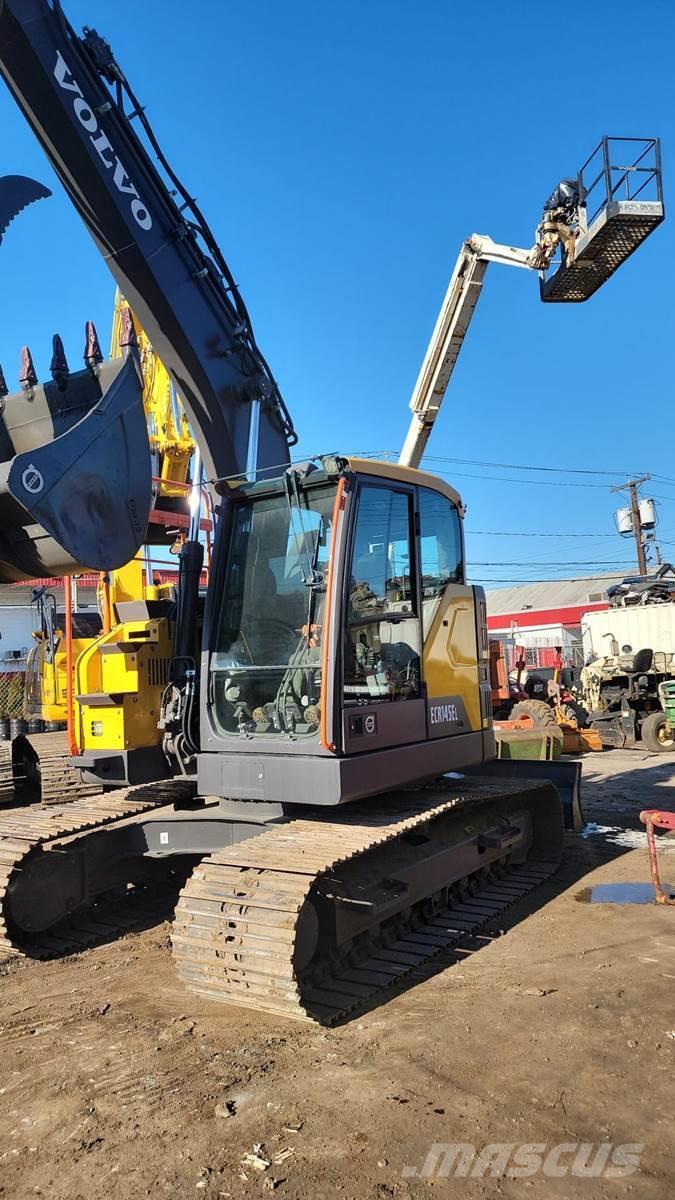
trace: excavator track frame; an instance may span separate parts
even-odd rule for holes
[[[193,784],[172,781],[128,788],[86,799],[79,799],[59,805],[7,810],[0,817],[0,961],[18,957],[47,959],[82,950],[129,928],[126,905],[118,899],[114,907],[108,907],[104,919],[98,920],[95,906],[82,907],[35,935],[19,932],[11,916],[12,892],[27,878],[38,857],[52,852],[67,852],[63,839],[114,829],[131,818],[136,818],[193,793]]]
[[[477,779],[456,784],[439,784],[387,797],[378,811],[367,805],[354,805],[336,821],[324,814],[297,820],[204,859],[190,877],[179,898],[171,937],[178,975],[193,991],[213,999],[287,1017],[332,1025],[381,998],[423,964],[485,926],[548,878],[558,867],[562,849],[562,816],[556,788],[545,784],[499,784]],[[492,855],[482,867],[475,859],[466,874],[452,873],[430,894],[396,905],[396,870],[389,857],[401,839],[433,837],[434,827],[447,820],[463,830],[474,830],[479,843],[481,818],[497,811],[529,815],[532,822],[531,859],[513,862],[507,827],[500,846],[498,833],[487,828],[485,839],[493,838]],[[315,912],[332,904],[346,906],[357,936],[330,943]],[[368,895],[379,891],[380,903],[372,911],[386,913],[380,898],[389,888],[394,902],[391,916],[368,923]],[[339,895],[345,873],[353,875],[363,869],[363,894]],[[373,875],[373,855],[386,847],[385,861],[379,881]],[[307,929],[321,950],[307,963]],[[462,843],[456,861],[472,862]]]
[[[377,812],[368,803],[352,805],[335,820],[325,810],[260,827],[257,833],[202,858],[180,893],[171,936],[178,977],[192,990],[217,1000],[329,1026],[388,996],[394,988],[430,960],[489,925],[556,871],[562,853],[563,827],[560,800],[552,784],[474,779],[440,781],[389,795]],[[139,860],[90,897],[42,928],[39,914],[51,905],[51,870],[72,855],[76,858],[90,838],[104,847],[148,820],[161,826],[194,801],[194,782],[172,780],[125,789],[57,806],[7,811],[0,819],[0,959],[61,957],[107,940],[145,920],[154,895],[138,887],[119,890],[123,881],[144,882]],[[162,872],[194,862],[195,849],[160,855],[154,849],[147,855]],[[222,838],[228,841],[238,822],[222,816]],[[38,914],[32,923],[21,918],[24,911]],[[406,879],[401,859],[413,866]]]

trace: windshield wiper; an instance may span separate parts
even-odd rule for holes
[[[295,534],[295,514],[298,518],[300,527],[300,537],[307,559],[308,571],[306,576],[303,570],[302,577],[304,585],[312,589],[323,586],[324,579],[323,574],[316,569],[323,525],[323,517],[320,518],[319,525],[311,554],[308,545],[308,531],[304,524],[297,472],[288,470],[284,479],[285,491],[292,526]]]

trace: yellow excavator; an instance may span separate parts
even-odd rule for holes
[[[67,682],[65,632],[65,613],[58,610],[56,594],[45,586],[33,590],[32,606],[37,616],[32,634],[34,644],[28,653],[26,665],[24,709],[29,733],[60,732],[67,728]],[[78,656],[102,630],[100,611],[77,612],[73,612],[72,648],[74,656]]]
[[[87,749],[73,760],[97,781],[146,780],[55,810],[49,829],[29,813],[21,827],[0,821],[2,953],[47,956],[78,948],[122,926],[141,884],[181,869],[188,875],[177,904],[171,941],[179,977],[200,994],[275,1014],[334,1023],[376,999],[435,955],[490,924],[556,870],[564,840],[559,763],[495,763],[485,595],[466,582],[462,502],[452,486],[420,469],[420,458],[452,367],[456,331],[430,348],[428,383],[413,399],[413,421],[400,464],[334,453],[291,464],[296,432],[231,271],[199,207],[167,162],[141,104],[107,42],[89,27],[78,37],[57,0],[5,0],[0,8],[0,70],[184,401],[217,517],[213,562],[204,596],[198,485],[193,490],[188,537],[180,549],[176,608],[165,614],[172,650],[157,715],[164,778],[135,744],[132,715],[122,713],[128,746],[110,746],[106,719],[94,716],[123,696],[114,666],[79,703],[87,712]],[[146,538],[154,471],[143,411],[139,348],[132,321],[126,318],[120,339],[123,356],[112,368],[90,353],[84,373],[60,365],[59,382],[40,384],[25,353],[20,392],[5,396],[3,422],[13,452],[0,467],[0,578],[75,572],[84,564],[109,572],[130,559]],[[605,193],[596,216],[583,168],[564,219],[542,220],[540,249],[526,267],[538,271],[546,301],[580,301],[596,291],[663,218],[657,141],[636,149],[635,173],[649,170],[656,193],[615,198],[610,140],[604,139]],[[468,280],[477,255],[467,247],[454,309],[467,320],[478,292]],[[135,645],[151,644],[148,609],[134,634]],[[554,266],[556,225],[565,225],[564,258]],[[22,425],[28,397],[44,423]]]

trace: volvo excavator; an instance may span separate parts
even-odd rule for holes
[[[94,778],[128,784],[97,798],[50,809],[47,818],[0,821],[2,953],[47,956],[79,948],[100,936],[99,903],[113,890],[190,865],[175,913],[172,941],[179,977],[200,994],[276,1014],[332,1024],[370,1003],[429,959],[492,921],[555,871],[562,852],[563,810],[557,788],[543,777],[506,778],[494,759],[485,596],[466,582],[461,498],[449,484],[418,468],[425,438],[438,407],[430,385],[425,406],[414,396],[413,436],[399,465],[334,453],[305,462],[290,462],[297,436],[280,390],[254,336],[247,309],[204,216],[165,159],[145,113],[109,46],[92,28],[77,36],[56,0],[0,0],[0,71],[185,402],[217,513],[214,556],[206,597],[202,597],[198,495],[194,499],[190,536],[180,552],[178,600],[171,618],[171,660],[157,715],[165,778],[136,756],[133,744],[92,748],[103,735],[91,713],[87,750],[77,761]],[[0,580],[118,567],[143,544],[152,500],[152,465],[142,406],[137,342],[130,320],[121,339],[125,358],[111,367],[89,353],[85,370],[39,385],[25,353],[20,392],[4,397],[8,452],[0,473]],[[438,338],[430,358],[439,365],[452,350]],[[459,288],[452,312],[466,315],[467,292]],[[579,269],[579,238],[574,259],[555,273]],[[643,214],[645,229],[658,223],[656,210]],[[601,258],[595,274],[616,269]]]

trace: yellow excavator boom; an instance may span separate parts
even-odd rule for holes
[[[161,480],[159,495],[182,498],[184,494],[195,445],[184,408],[176,393],[168,373],[154,350],[150,340],[134,315],[134,324],[138,332],[138,342],[143,380],[143,402],[148,429],[151,451],[156,459],[156,477]],[[123,314],[130,307],[118,288],[116,291],[110,353],[112,359],[122,356]]]

